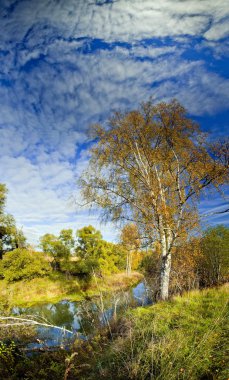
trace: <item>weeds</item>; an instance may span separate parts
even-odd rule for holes
[[[125,327],[119,336],[113,335],[111,341],[104,331],[99,337],[89,342],[82,343],[78,353],[75,365],[90,363],[92,370],[83,369],[80,373],[81,379],[116,379],[122,380],[126,379],[145,380],[151,379],[164,380],[223,380],[228,379],[226,349],[228,327],[227,323],[228,309],[228,288],[225,286],[218,289],[205,290],[200,292],[196,291],[177,297],[167,302],[161,302],[150,307],[138,308],[127,313],[124,322],[119,320],[118,325],[125,323]],[[115,328],[121,331],[121,326]]]

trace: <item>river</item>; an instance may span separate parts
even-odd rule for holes
[[[67,348],[70,343],[77,337],[81,339],[86,339],[94,334],[96,330],[106,324],[109,324],[109,321],[127,308],[147,305],[152,303],[152,300],[150,288],[144,280],[137,285],[127,290],[108,294],[88,300],[73,302],[66,300],[57,303],[39,304],[28,308],[14,307],[11,314],[18,316],[28,316],[33,318],[38,321],[64,328],[46,327],[40,326],[36,327],[37,336],[36,340],[26,344],[26,352],[52,349],[59,347],[63,347]],[[71,331],[70,333],[66,329]]]

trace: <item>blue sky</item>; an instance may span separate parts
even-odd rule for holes
[[[14,215],[19,226],[23,226],[24,231],[30,242],[36,243],[38,237],[46,232],[58,233],[62,228],[79,228],[85,225],[92,224],[101,230],[105,239],[114,240],[117,236],[117,230],[111,225],[99,225],[98,213],[89,214],[87,210],[79,209],[75,202],[80,200],[76,182],[77,177],[87,165],[88,158],[86,129],[92,123],[103,122],[113,109],[130,109],[152,96],[156,101],[167,100],[176,97],[187,109],[192,117],[200,123],[202,129],[211,133],[213,138],[226,136],[229,116],[228,107],[229,89],[228,70],[229,64],[228,23],[229,9],[227,0],[117,0],[111,1],[99,0],[0,0],[0,144],[0,181],[6,184],[9,189],[7,211]],[[200,205],[201,211],[219,210],[225,201],[212,197]],[[226,215],[209,218],[208,223],[226,223]]]

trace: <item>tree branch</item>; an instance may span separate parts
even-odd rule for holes
[[[10,316],[12,317],[0,317],[0,321],[16,321],[18,322],[6,323],[0,323],[0,328],[3,327],[19,326],[28,325],[37,325],[51,328],[55,328],[63,331],[66,332],[73,334],[73,332],[72,331],[67,329],[64,327],[57,326],[52,324],[39,322],[31,319],[26,318],[14,317]]]

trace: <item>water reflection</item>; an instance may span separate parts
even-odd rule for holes
[[[152,301],[150,289],[145,282],[141,282],[136,286],[130,290],[107,295],[104,297],[99,297],[90,301],[86,300],[79,302],[72,302],[65,300],[55,304],[38,305],[27,308],[21,308],[15,307],[12,311],[13,314],[31,316],[38,321],[50,324],[56,326],[63,327],[63,330],[52,328],[46,328],[41,326],[37,328],[37,341],[27,345],[27,349],[35,349],[44,347],[65,346],[77,334],[82,340],[95,333],[96,329],[107,323],[112,317],[128,307],[135,307],[141,305],[149,305]],[[67,333],[64,329],[71,330],[74,334]]]

